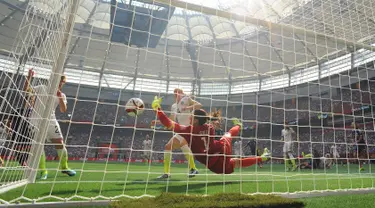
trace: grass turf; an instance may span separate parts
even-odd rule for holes
[[[190,207],[199,208],[240,208],[238,207],[245,208],[304,208],[304,203],[300,201],[289,199],[283,198],[278,196],[266,195],[259,195],[255,196],[236,194],[232,193],[211,195],[206,197],[202,197],[198,195],[185,195],[177,194],[165,193],[155,198],[144,198],[133,200],[130,199],[120,200],[111,204],[111,208],[137,208],[142,207],[165,208],[171,207],[176,208],[192,208]]]
[[[48,180],[44,181],[37,180],[36,184],[29,184],[23,187],[15,189],[0,195],[3,200],[10,201],[22,196],[32,199],[37,199],[43,196],[53,196],[39,201],[56,201],[71,197],[71,200],[85,200],[76,196],[98,199],[108,199],[105,197],[112,197],[125,195],[132,196],[138,196],[146,194],[150,195],[157,196],[164,192],[184,194],[197,194],[199,195],[221,193],[258,193],[307,191],[316,190],[362,188],[373,187],[375,167],[366,166],[366,171],[359,174],[357,165],[345,166],[338,166],[326,171],[322,170],[302,170],[295,172],[284,172],[284,165],[274,164],[267,164],[261,170],[256,166],[236,171],[233,175],[218,175],[206,170],[203,166],[199,166],[200,174],[194,178],[189,179],[186,175],[187,171],[187,164],[174,164],[171,169],[172,173],[172,178],[168,181],[154,179],[161,174],[163,169],[162,164],[155,164],[149,165],[138,163],[112,163],[70,162],[71,168],[76,169],[78,174],[74,177],[69,177],[55,171],[58,165],[56,162],[48,162],[47,167],[55,170],[49,170],[49,176]],[[15,172],[7,171],[3,171],[0,181],[5,181],[14,178]],[[21,198],[20,202],[25,202]]]

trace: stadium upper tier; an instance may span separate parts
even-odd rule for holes
[[[269,32],[269,28],[191,11],[184,9],[176,8],[156,48],[128,46],[122,43],[111,42],[111,0],[82,0],[77,13],[75,27],[65,66],[65,73],[69,78],[67,82],[106,87],[157,92],[170,92],[176,87],[182,87],[187,91],[194,88],[203,95],[214,94],[233,94],[280,88],[315,80],[348,70],[374,60],[375,53],[352,46],[351,42],[369,44],[374,43],[373,36],[375,32],[375,14],[371,11],[375,4],[372,0],[341,1],[337,0],[240,0],[189,0],[188,2],[212,8],[250,16],[259,19],[281,24],[291,25],[333,37],[349,40],[348,44],[341,44],[333,38],[296,33],[287,29]],[[16,73],[17,57],[26,53],[27,48],[22,45],[12,46],[15,38],[23,39],[23,44],[31,44],[31,40],[17,33],[28,4],[36,7],[46,14],[58,12],[64,1],[51,0],[0,0],[0,49],[1,54],[0,69]],[[38,59],[30,57],[25,67],[32,66],[38,71],[37,76],[49,78],[51,61],[43,58],[43,54],[38,54]],[[138,1],[117,1],[126,4],[156,10],[162,7]],[[53,47],[47,38],[40,47]],[[15,54],[16,57],[8,58],[10,54]],[[41,17],[40,22],[46,22]]]

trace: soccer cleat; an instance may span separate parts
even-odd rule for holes
[[[191,169],[188,176],[190,178],[194,177],[199,173],[197,169]]]
[[[296,171],[297,170],[297,166],[293,166],[291,171]]]
[[[264,148],[264,152],[263,153],[260,157],[261,157],[262,161],[266,161],[270,159],[271,155],[271,154],[267,148]]]
[[[166,179],[170,178],[170,175],[168,174],[164,174],[156,178],[159,179]]]
[[[46,171],[41,171],[40,178],[42,180],[46,180],[48,177],[48,172]]]
[[[62,172],[62,173],[72,177],[73,176],[77,175],[76,174],[76,171],[69,169],[65,170],[60,171]]]

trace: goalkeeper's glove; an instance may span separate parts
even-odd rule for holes
[[[233,118],[232,121],[234,126],[240,126],[241,129],[243,129],[243,125],[240,121],[239,119],[235,118]]]
[[[152,109],[156,111],[161,108],[162,98],[163,97],[158,98],[156,95],[154,98],[154,101],[152,103]]]

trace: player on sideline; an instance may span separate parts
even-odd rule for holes
[[[234,152],[234,156],[237,157],[241,158],[242,156],[242,141],[240,140],[236,140],[233,145]]]
[[[68,164],[68,153],[63,140],[63,136],[61,132],[60,126],[56,118],[55,113],[55,109],[59,106],[60,112],[64,113],[67,109],[67,101],[66,96],[61,90],[66,81],[65,75],[60,76],[60,80],[54,103],[53,102],[54,107],[49,119],[49,124],[47,132],[47,141],[55,145],[60,161],[61,172],[69,176],[73,176],[77,173],[73,170],[69,169]],[[47,85],[40,85],[30,88],[34,94],[34,103],[33,107],[34,109],[31,114],[31,122],[39,122],[34,118],[39,118],[40,109],[44,109],[45,102],[44,104],[41,100],[47,96],[48,90]],[[48,176],[48,172],[46,168],[46,159],[44,151],[43,152],[40,159],[39,168],[41,171],[40,179],[45,180]],[[29,86],[26,87],[29,89]]]
[[[364,169],[361,159],[363,160],[368,158],[367,156],[367,152],[366,143],[363,132],[359,129],[358,125],[354,122],[352,122],[351,125],[352,129],[353,127],[352,137],[356,143],[357,145],[357,156],[359,164],[359,170],[361,171],[365,170]]]
[[[151,151],[152,147],[151,149],[152,144],[150,138],[150,137],[147,133],[146,138],[143,142],[143,156],[146,164],[150,164],[151,162]]]
[[[297,167],[296,164],[295,159],[292,153],[292,144],[293,146],[292,140],[293,136],[295,133],[295,131],[286,124],[285,123],[284,128],[281,133],[281,141],[284,141],[283,151],[285,163],[285,166],[288,171],[290,170],[289,161],[291,162],[292,166],[292,171],[295,171]]]
[[[237,136],[242,128],[242,124],[237,120],[233,120],[234,126],[219,140],[214,140],[215,134],[214,127],[210,124],[206,123],[209,121],[209,117],[205,111],[201,109],[194,110],[191,118],[191,125],[185,126],[172,121],[161,109],[161,105],[162,99],[155,97],[151,107],[157,112],[157,116],[162,124],[169,129],[173,130],[181,135],[184,135],[185,139],[191,144],[191,148],[195,158],[213,172],[219,174],[230,174],[234,172],[234,168],[246,167],[254,165],[260,160],[269,160],[269,154],[267,148],[261,157],[236,158],[232,158],[232,136]]]
[[[166,179],[170,177],[170,164],[172,157],[172,151],[177,149],[181,149],[184,154],[186,159],[187,159],[190,170],[188,177],[193,177],[199,173],[195,165],[194,157],[190,148],[187,142],[184,137],[176,133],[168,142],[165,146],[164,155],[164,174],[158,177],[158,179]],[[199,109],[203,106],[200,103],[190,98],[189,96],[185,95],[182,89],[177,88],[173,90],[176,102],[172,105],[171,110],[171,114],[170,118],[174,121],[178,122],[179,124],[186,125],[190,125],[190,118],[191,112],[195,109]]]

